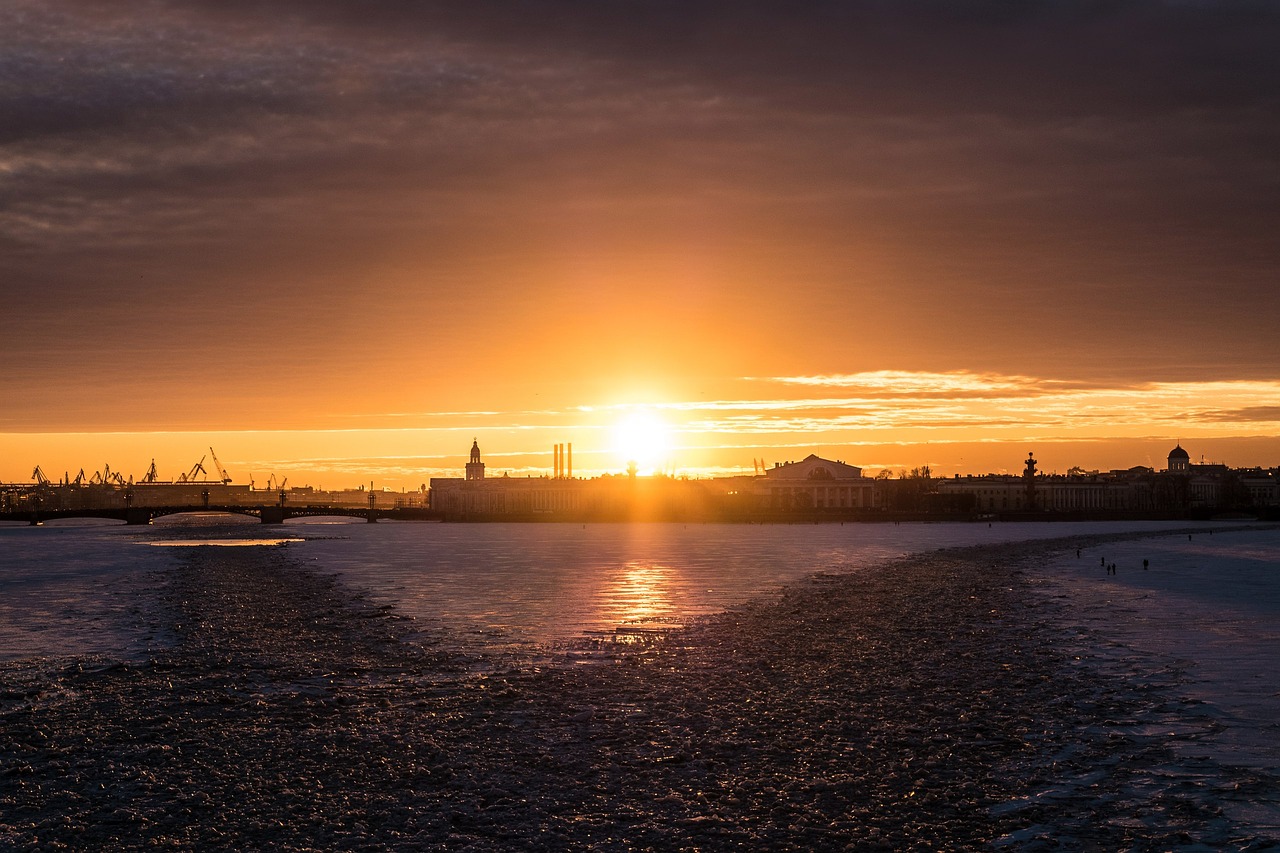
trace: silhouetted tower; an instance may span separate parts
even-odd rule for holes
[[[1167,468],[1168,472],[1188,473],[1190,466],[1190,458],[1188,452],[1181,447],[1179,442],[1172,451],[1168,454]]]
[[[473,446],[470,452],[470,460],[465,467],[465,480],[479,480],[484,478],[485,465],[481,460],[481,456],[477,441],[473,438]]]
[[[1036,461],[1032,453],[1029,453],[1023,475],[1025,484],[1026,494],[1026,510],[1035,510],[1035,491]]]

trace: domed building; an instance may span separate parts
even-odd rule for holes
[[[1190,455],[1181,447],[1179,443],[1168,455],[1167,471],[1177,473],[1189,473],[1190,469]]]

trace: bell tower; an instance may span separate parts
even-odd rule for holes
[[[481,456],[477,441],[473,438],[473,445],[470,452],[470,460],[465,467],[465,480],[477,480],[484,479],[485,464],[481,461]]]

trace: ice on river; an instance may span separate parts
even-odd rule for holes
[[[1271,529],[1178,535],[1113,543],[1066,554],[1048,564],[1043,577],[1051,594],[1065,596],[1071,619],[1088,630],[1103,654],[1117,664],[1138,664],[1150,672],[1177,671],[1178,693],[1204,706],[1198,710],[1211,730],[1183,748],[1203,753],[1208,748],[1222,762],[1267,768],[1280,767],[1280,531]],[[1112,575],[1103,566],[1112,564],[1117,568]]]
[[[317,572],[338,574],[346,585],[432,629],[447,630],[482,646],[541,647],[578,638],[665,628],[769,593],[812,574],[857,571],[894,558],[941,548],[1125,531],[1157,531],[1186,525],[1166,522],[1079,523],[739,525],[677,524],[401,524],[299,519],[277,528],[236,516],[196,514],[166,518],[147,528],[89,522],[59,522],[40,528],[0,526],[0,659],[93,653],[128,657],[159,641],[147,617],[148,589],[165,581],[165,570],[177,564],[181,549],[153,545],[257,545],[285,548]]]
[[[135,658],[166,640],[149,610],[154,590],[180,560],[180,549],[153,545],[288,547],[294,558],[430,629],[450,632],[463,646],[525,648],[669,627],[741,603],[813,574],[866,570],[893,558],[948,547],[1128,532],[1161,533],[1186,523],[867,524],[787,525],[369,524],[301,521],[270,528],[248,519],[196,515],[138,528],[90,522],[0,528],[0,659],[91,654]],[[1180,669],[1183,691],[1221,719],[1213,744],[1239,762],[1280,766],[1280,600],[1280,533],[1274,530],[1211,533],[1215,525],[1199,524],[1193,534],[1163,535],[1066,552],[1039,574],[1052,593],[1070,602],[1068,611],[1117,661],[1145,655]],[[1102,563],[1116,563],[1117,574],[1105,573]]]
[[[521,814],[526,838],[553,818],[582,846],[640,822],[656,848],[686,846],[671,839],[743,838],[762,850],[772,837],[799,851],[856,832],[879,849],[939,848],[944,838],[985,839],[989,819],[1005,849],[1262,849],[1280,835],[1276,767],[1278,531],[1175,524],[629,525],[234,524],[195,516],[142,528],[78,525],[0,529],[0,668],[9,672],[7,725],[19,760],[2,776],[12,822],[0,821],[0,843],[77,837],[221,840],[235,823],[318,846],[365,846],[364,823],[340,837],[305,833],[361,797],[373,811],[394,802],[413,840],[508,837],[507,813]],[[683,632],[686,642],[627,649],[610,665],[468,669],[474,658],[683,623],[818,574],[860,573],[797,583],[771,603],[744,606]],[[1054,543],[981,549],[896,562],[892,559],[937,549],[1038,540]],[[406,616],[451,645],[412,642]],[[142,665],[55,658],[86,656],[147,659]],[[296,796],[302,773],[318,774],[309,799]],[[635,798],[617,781],[641,767]],[[783,808],[790,792],[804,793],[803,809]],[[490,824],[475,802],[498,809]],[[121,787],[121,767],[141,781]]]
[[[338,571],[344,581],[419,621],[469,633],[490,644],[545,645],[678,623],[725,609],[814,574],[861,571],[900,557],[945,548],[1108,532],[1161,530],[1176,526],[1162,521],[1129,523],[721,525],[711,524],[621,524],[345,525],[286,525],[308,533],[303,554],[322,570]]]

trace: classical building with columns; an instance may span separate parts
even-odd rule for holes
[[[861,468],[838,461],[828,460],[812,454],[797,462],[778,463],[766,470],[763,476],[753,478],[749,488],[760,499],[761,507],[773,510],[793,510],[864,509],[873,507],[873,480],[863,476]]]

